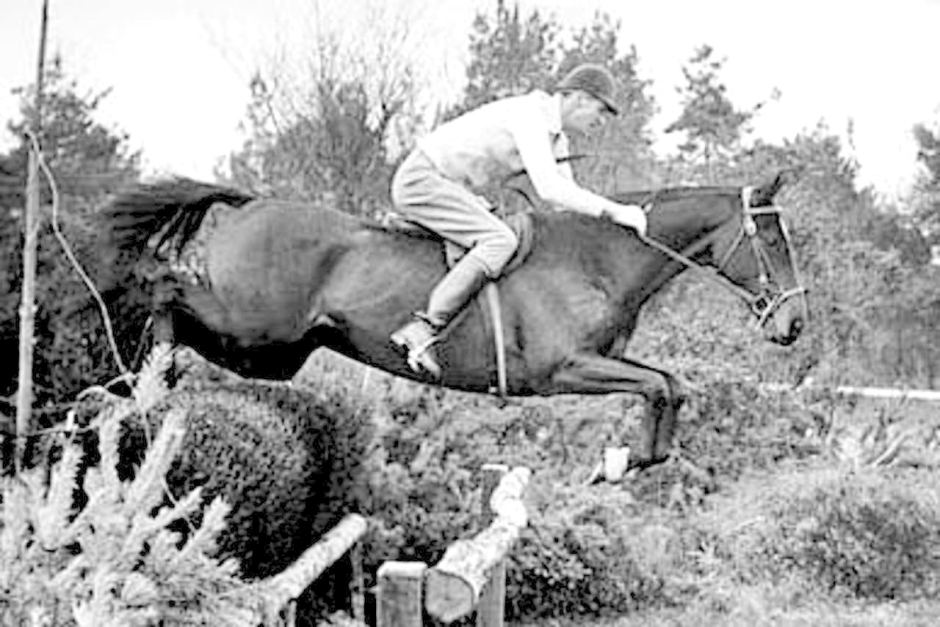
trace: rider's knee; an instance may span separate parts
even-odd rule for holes
[[[515,253],[519,245],[518,237],[508,226],[504,229],[496,230],[491,234],[479,240],[473,251],[487,267],[489,276],[493,279],[500,274]]]

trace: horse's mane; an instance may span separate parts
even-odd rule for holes
[[[742,186],[682,186],[661,189],[623,192],[612,195],[610,199],[624,203],[645,205],[651,203],[671,202],[695,197],[718,196],[741,196]],[[795,171],[785,170],[778,173],[772,181],[752,189],[750,200],[750,207],[762,207],[772,205],[774,197],[783,185],[796,176]]]
[[[703,196],[730,195],[739,196],[741,191],[741,187],[725,186],[682,186],[649,190],[640,190],[615,193],[610,198],[615,201],[627,204],[639,204],[644,205],[649,203],[668,202]]]

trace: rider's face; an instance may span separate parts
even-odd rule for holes
[[[591,134],[597,132],[613,117],[612,113],[602,101],[584,92],[576,92],[577,96],[574,101],[574,105],[568,112],[566,126],[572,130],[587,134]]]

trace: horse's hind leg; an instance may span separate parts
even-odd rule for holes
[[[633,360],[622,358],[607,358],[592,354],[578,354],[569,360],[553,377],[554,391],[561,393],[599,394],[608,393],[632,393],[642,395],[645,400],[645,412],[642,422],[642,433],[640,446],[630,460],[628,468],[644,468],[666,461],[673,443],[678,412],[684,400],[678,381],[669,373]]]

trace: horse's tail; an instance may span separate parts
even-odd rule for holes
[[[252,195],[233,189],[183,178],[173,178],[149,184],[141,184],[117,196],[101,213],[106,225],[106,236],[109,245],[118,250],[141,252],[150,239],[156,234],[160,234],[159,240],[154,245],[158,249],[169,243],[178,251],[195,234],[213,203],[220,202],[239,207],[255,199]]]

